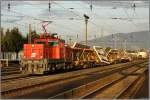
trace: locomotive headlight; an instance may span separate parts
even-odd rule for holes
[[[34,48],[34,44],[32,44],[32,48]]]

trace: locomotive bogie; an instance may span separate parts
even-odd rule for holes
[[[22,67],[21,68],[22,73],[27,74],[42,74],[46,71],[48,71],[47,60],[45,59],[41,60],[22,60],[21,63]]]

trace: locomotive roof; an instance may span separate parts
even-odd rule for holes
[[[46,38],[48,37],[44,38],[46,37],[39,37],[41,38],[37,38],[33,39],[36,41],[37,40],[59,40],[61,42],[65,42],[65,40],[59,38],[55,38],[54,36],[54,38],[50,37]]]

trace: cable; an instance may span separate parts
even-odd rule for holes
[[[67,9],[70,13],[71,12],[77,16],[84,20],[83,17],[77,14],[73,11],[71,11]],[[54,3],[65,9],[66,9],[66,8],[59,4],[53,1],[53,3]],[[99,28],[99,26],[92,22],[91,21],[92,24]],[[77,10],[76,12],[78,12]],[[81,13],[81,12],[80,11],[80,13]]]
[[[133,26],[135,26],[136,29],[139,30],[138,26],[135,24],[133,20],[130,21]],[[128,18],[129,19],[130,18],[128,13],[127,12],[125,8],[123,8],[123,10]],[[119,4],[122,5],[122,3]]]
[[[41,21],[45,21],[45,20],[38,18],[26,15],[19,12],[13,11],[15,10],[9,10],[12,12],[20,15],[20,14],[24,16],[22,17],[28,17],[34,19],[32,20],[37,20],[41,22]],[[61,27],[64,27],[62,24]],[[5,10],[7,9],[2,9]],[[71,30],[73,30],[72,28]],[[67,28],[68,30],[68,27]]]

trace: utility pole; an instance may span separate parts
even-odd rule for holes
[[[31,44],[31,36],[32,38],[31,30],[32,32],[31,24],[29,24],[29,32],[28,39],[28,43]]]
[[[85,34],[86,40],[85,38],[86,44],[87,46],[87,27],[89,16],[88,17],[85,13],[84,15],[85,21],[85,28],[86,26],[85,30]]]
[[[1,45],[2,41],[1,43],[2,39],[2,31],[0,31],[0,59],[1,59],[3,59],[2,58],[2,54]],[[0,67],[2,67],[2,65],[1,60],[0,61]],[[0,30],[1,28],[1,22],[0,24]],[[1,1],[0,0],[0,5],[1,5]],[[1,9],[1,6],[0,7]]]
[[[115,34],[114,45],[115,50],[116,48],[117,38]]]
[[[116,37],[113,33],[112,35],[113,43],[113,48],[116,49]]]
[[[112,33],[113,43],[113,48],[116,49],[117,47],[117,36],[113,34]]]
[[[112,43],[113,46],[112,47],[114,48],[114,34],[112,34],[112,39],[113,45]]]
[[[124,43],[124,49],[126,52],[127,44],[127,40],[125,38]]]
[[[72,42],[72,38],[70,36],[69,40],[70,46]]]
[[[103,35],[103,26],[101,29],[101,39],[102,43],[101,41],[102,44],[101,44],[103,48],[104,44]]]

